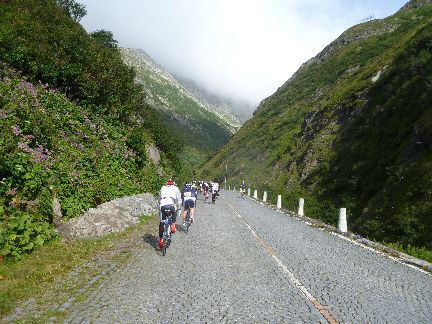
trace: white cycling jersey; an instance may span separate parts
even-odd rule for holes
[[[180,205],[182,201],[181,196],[180,190],[175,186],[174,185],[168,186],[170,185],[165,185],[160,189],[159,196],[159,206],[163,206],[169,204]]]

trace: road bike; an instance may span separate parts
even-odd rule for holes
[[[165,257],[167,248],[170,246],[171,242],[171,231],[172,217],[173,215],[171,210],[165,210],[165,217],[162,221],[164,225],[164,229],[162,239],[163,240],[162,251],[163,257],[164,255]]]
[[[186,212],[185,225],[185,229],[186,233],[187,233],[192,222],[191,221],[191,216],[190,218],[191,211],[190,207],[187,207]]]
[[[245,193],[245,189],[240,189],[241,197],[243,200]]]

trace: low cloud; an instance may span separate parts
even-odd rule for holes
[[[372,15],[379,18],[393,13],[403,5],[404,1],[396,0],[391,4],[379,5],[376,1],[308,0],[162,0],[155,1],[143,0],[102,1],[92,0],[79,1],[86,6],[88,14],[81,22],[89,32],[100,29],[111,30],[120,46],[143,49],[157,62],[173,73],[193,80],[214,92],[237,99],[246,100],[255,105],[275,91],[298,69],[300,65],[315,55],[350,26],[360,22],[362,18]]]

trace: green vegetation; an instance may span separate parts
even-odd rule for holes
[[[398,243],[388,243],[386,245],[396,250],[400,251],[405,252],[405,253],[415,257],[432,263],[432,253],[431,249],[428,249],[424,247],[416,247],[409,244],[405,245]]]
[[[145,192],[155,192],[160,188],[161,180],[158,171],[161,166],[166,174],[180,174],[184,171],[178,156],[183,146],[161,122],[152,108],[145,104],[144,88],[134,83],[135,72],[124,64],[111,32],[99,31],[90,35],[76,22],[85,11],[73,1],[61,1],[61,6],[55,0],[29,1],[15,1],[0,2],[0,102],[0,254],[18,259],[54,238],[52,202],[55,196],[60,200],[63,217],[71,219],[96,204],[121,196]],[[161,164],[157,167],[146,154],[146,144],[157,147],[161,156]]]
[[[201,174],[222,178],[226,175],[230,186],[238,186],[243,178],[253,189],[269,191],[271,200],[278,194],[283,194],[284,206],[296,211],[299,197],[305,198],[305,214],[336,226],[339,207],[347,207],[349,215],[349,227],[353,231],[377,240],[432,249],[432,117],[431,113],[432,93],[431,89],[432,71],[432,5],[428,3],[418,8],[407,8],[386,19],[367,22],[350,28],[320,54],[299,69],[293,77],[259,107],[254,115],[218,154],[202,167]]]
[[[125,49],[121,49],[122,55],[126,63],[131,67],[135,69],[137,73],[136,80],[145,87],[147,94],[147,102],[154,107],[167,126],[181,141],[185,143],[184,149],[181,155],[183,161],[196,167],[204,161],[208,156],[212,155],[224,144],[228,141],[230,134],[230,128],[229,124],[214,113],[205,109],[195,100],[190,95],[178,82],[157,68],[143,52],[137,50]]]

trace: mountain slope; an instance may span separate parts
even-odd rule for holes
[[[36,249],[54,236],[53,223],[58,225],[60,217],[73,218],[93,206],[117,197],[144,192],[158,192],[164,174],[181,173],[183,165],[179,161],[177,140],[160,121],[153,109],[144,103],[143,88],[134,82],[135,72],[124,63],[111,33],[104,31],[90,34],[68,13],[75,1],[38,0],[26,1],[0,1],[0,254],[17,258]]]
[[[202,87],[192,80],[183,77],[175,76],[176,79],[192,94],[200,101],[202,105],[222,116],[234,127],[237,131],[246,120],[250,118],[255,107],[251,104],[243,100],[238,100],[211,93],[209,90]]]
[[[209,106],[204,104],[169,73],[159,66],[142,50],[128,49],[121,49],[123,58],[126,64],[134,68],[137,72],[136,81],[145,87],[147,96],[146,100],[148,104],[155,108],[171,130],[186,144],[185,154],[190,154],[192,150],[196,150],[201,157],[201,161],[206,155],[213,153],[224,144],[226,143],[229,137],[240,125],[239,121],[232,115],[218,113]]]
[[[244,179],[253,187],[268,190],[273,200],[277,193],[283,194],[286,205],[295,210],[299,196],[306,198],[306,214],[336,224],[338,207],[346,207],[349,211],[349,224],[351,229],[377,239],[432,247],[432,112],[432,8],[431,1],[410,1],[395,15],[382,20],[374,20],[350,28],[315,57],[306,63],[274,94],[262,102],[252,118],[240,130],[200,172],[204,175],[223,177],[227,166],[229,183],[234,186]]]

